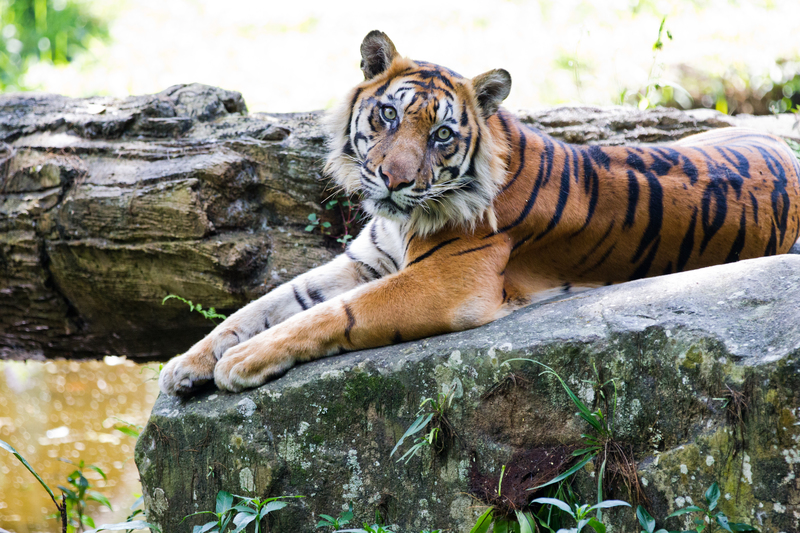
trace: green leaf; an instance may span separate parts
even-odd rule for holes
[[[708,505],[708,510],[713,511],[716,507],[718,500],[720,496],[720,490],[718,485],[715,481],[707,490],[704,495],[704,497]]]
[[[216,513],[224,513],[231,509],[233,502],[233,495],[226,491],[219,491],[217,495],[216,502]]]
[[[92,518],[90,516],[86,515],[81,515],[81,520],[82,524],[86,525],[92,528],[96,527],[94,522]]]
[[[58,485],[58,487],[61,491],[65,493],[68,499],[72,499],[73,500],[77,499],[77,493],[61,485]]]
[[[725,530],[731,532],[732,530],[729,525],[728,522],[728,518],[722,513],[718,513],[715,517],[717,524]]]
[[[259,518],[262,518],[272,511],[276,511],[281,509],[289,505],[285,502],[277,501],[272,501],[262,508],[259,515]]]
[[[729,522],[729,524],[731,531],[738,532],[759,532],[758,529],[748,524],[741,523],[737,523]]]
[[[55,504],[60,508],[60,506],[53,492],[49,487],[28,462],[10,445],[4,441],[0,439],[0,448],[1,448],[13,454],[37,480],[48,493]]]
[[[205,533],[214,529],[218,524],[217,520],[212,522],[209,522],[201,526],[194,526],[193,531],[193,533]]]
[[[476,523],[470,531],[470,533],[487,533],[492,523],[493,519],[493,512],[494,508],[490,507],[479,517]]]
[[[145,521],[139,520],[135,521],[130,521],[111,524],[104,524],[96,528],[97,529],[88,530],[84,533],[95,533],[106,530],[108,531],[131,530],[142,530],[150,528],[156,530],[156,526]]]
[[[597,510],[596,517],[598,521],[602,521],[602,508],[599,504],[603,502],[603,484],[604,474],[606,466],[606,460],[605,457],[601,465],[600,471],[597,477],[598,480],[597,483],[598,505],[596,506]]]
[[[536,503],[546,505],[551,505],[556,507],[560,509],[574,518],[576,517],[574,511],[569,504],[561,500],[553,498],[536,498],[530,503]]]
[[[133,428],[126,426],[116,426],[115,429],[120,432],[127,436],[138,438],[140,432]]]
[[[305,228],[306,233],[307,232],[311,232],[313,231],[315,226],[311,225],[307,225]]]
[[[606,433],[602,425],[588,408],[572,391],[560,376],[550,367],[536,360],[525,358],[514,358],[504,361],[507,363],[514,361],[522,361],[531,362],[541,366],[547,370],[541,374],[550,374],[557,378],[573,403],[579,410],[579,416],[592,426],[597,431],[602,434]]]
[[[591,516],[588,520],[586,524],[590,527],[595,530],[596,533],[606,533],[606,526],[595,518]]]
[[[331,227],[332,225],[331,223],[326,221],[321,224],[322,227],[326,228],[326,229]]]
[[[528,512],[515,511],[516,516],[519,523],[520,533],[536,533],[537,529],[532,515]]]
[[[256,516],[252,514],[239,513],[233,518],[233,523],[236,527],[232,533],[239,533],[246,528],[247,524],[248,525],[256,519]]]
[[[691,505],[693,506],[688,506],[681,509],[677,510],[666,517],[669,518],[683,515],[692,512],[700,512],[705,513],[704,509],[697,506]]]
[[[307,218],[311,221],[313,222],[317,222],[318,219],[316,214],[314,213],[310,213]]]
[[[433,417],[433,413],[426,415],[420,415],[412,424],[406,431],[397,443],[390,454],[390,458],[394,454],[401,445],[406,438],[417,433],[426,427]]]
[[[95,501],[102,504],[108,508],[113,511],[112,505],[111,504],[107,497],[96,491],[91,490],[87,492],[88,496],[88,499]]]
[[[574,456],[580,456],[586,454],[584,453],[598,452],[601,448],[598,446],[591,446],[593,447],[584,448],[573,451],[572,454]]]
[[[656,521],[647,511],[642,505],[638,505],[636,511],[636,515],[642,528],[644,529],[645,533],[653,533],[656,525]]]
[[[595,455],[587,455],[585,458],[569,469],[555,478],[541,485],[532,488],[527,490],[537,490],[541,488],[561,481],[567,478],[585,466]]]
[[[606,500],[591,507],[590,510],[601,508],[608,508],[622,506],[626,506],[631,507],[630,503],[620,500]]]

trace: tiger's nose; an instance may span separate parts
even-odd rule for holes
[[[414,180],[408,177],[409,173],[405,172],[401,169],[391,165],[385,169],[381,167],[378,167],[378,173],[389,191],[391,192],[399,190],[412,184]]]

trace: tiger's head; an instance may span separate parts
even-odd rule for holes
[[[361,193],[363,207],[368,213],[401,222],[417,233],[424,235],[435,232],[450,224],[472,229],[481,219],[496,228],[492,201],[504,180],[506,147],[504,137],[493,134],[487,122],[510,92],[511,78],[504,69],[493,70],[471,79],[465,78],[446,68],[401,57],[388,37],[380,31],[371,31],[361,45],[361,68],[366,79],[353,89],[338,111],[330,115],[331,147],[325,170],[349,193]]]

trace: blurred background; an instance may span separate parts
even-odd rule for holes
[[[390,35],[401,54],[446,65],[469,77],[500,66],[511,72],[514,84],[507,106],[512,109],[574,103],[603,105],[623,103],[642,106],[711,107],[730,114],[787,112],[800,105],[800,2],[793,0],[468,0],[382,2],[376,1],[274,0],[0,0],[0,91],[37,90],[75,96],[155,93],[177,83],[201,82],[242,92],[251,111],[288,112],[327,108],[359,79],[359,42],[368,31],[379,28]]]
[[[800,103],[800,0],[406,0],[399,2],[336,0],[0,0],[0,92],[43,91],[78,97],[94,95],[123,96],[158,92],[174,84],[200,82],[242,92],[251,112],[300,112],[330,107],[361,79],[359,45],[369,30],[380,29],[389,34],[401,54],[445,65],[469,77],[497,67],[508,69],[514,81],[507,108],[532,108],[565,104],[704,107],[727,113],[792,113]],[[66,478],[85,460],[85,480],[110,503],[88,499],[86,511],[100,523],[125,519],[141,488],[131,457],[137,431],[147,418],[157,394],[156,368],[141,367],[120,357],[100,362],[0,362],[0,437],[21,452],[51,487],[71,486]],[[56,531],[56,521],[46,517],[55,510],[46,493],[12,455],[0,449],[0,527],[19,533]]]

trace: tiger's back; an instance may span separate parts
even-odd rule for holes
[[[597,147],[564,144],[516,120],[513,116],[501,110],[493,127],[508,138],[513,151],[508,170],[509,177],[495,201],[499,233],[507,233],[513,242],[507,275],[507,292],[522,300],[535,300],[537,292],[567,284],[592,286],[665,274],[788,251],[800,234],[800,168],[796,157],[781,139],[752,130],[732,128],[698,134],[669,145]]]

